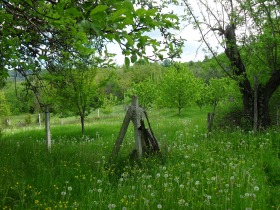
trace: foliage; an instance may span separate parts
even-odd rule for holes
[[[102,104],[102,108],[101,111],[105,114],[111,114],[113,111],[114,106],[117,104],[117,97],[111,94],[107,95],[109,96],[103,98]]]
[[[155,103],[157,99],[158,95],[159,92],[157,87],[158,87],[153,80],[149,79],[147,79],[139,83],[134,83],[131,88],[128,94],[127,94],[130,98],[134,95],[137,95],[139,100],[139,105],[143,107],[144,108],[151,108]]]
[[[197,85],[198,97],[196,99],[196,103],[199,107],[201,111],[202,106],[206,106],[213,103],[212,96],[212,90],[208,84],[204,82],[204,80],[197,78],[196,80],[197,84],[195,85]]]
[[[0,117],[4,117],[4,118],[9,116],[11,114],[10,110],[10,106],[6,99],[5,95],[3,91],[0,91]]]
[[[164,74],[162,82],[160,84],[160,92],[159,105],[166,107],[174,107],[178,108],[178,111],[180,115],[180,113],[182,108],[184,108],[191,104],[195,102],[199,94],[196,83],[196,80],[192,73],[187,69],[185,67],[179,66],[178,68],[172,67]]]
[[[221,101],[239,102],[241,96],[240,95],[238,88],[237,82],[230,79],[231,78],[223,77],[225,78],[217,79],[213,78],[209,81],[211,96],[212,105],[214,102],[217,103]]]
[[[0,40],[1,52],[1,77],[8,77],[7,69],[14,69],[27,78],[29,72],[38,77],[43,67],[49,71],[55,70],[51,66],[59,62],[63,58],[73,59],[88,56],[95,60],[95,67],[111,64],[112,60],[108,59],[113,55],[107,51],[107,44],[113,42],[119,45],[125,57],[125,62],[128,67],[131,63],[135,63],[139,58],[152,59],[162,59],[163,57],[160,50],[167,51],[169,57],[178,57],[183,43],[182,40],[176,40],[170,31],[179,29],[179,18],[175,15],[171,13],[164,13],[163,9],[169,5],[164,1],[160,3],[149,1],[110,1],[108,0],[100,2],[92,1],[73,1],[69,2],[61,1],[27,1],[11,0],[2,2],[0,14],[1,26]],[[148,36],[146,32],[151,32],[159,29],[163,37],[162,45],[155,39]],[[154,58],[148,57],[146,53],[146,46],[152,47]]]

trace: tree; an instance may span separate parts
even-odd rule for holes
[[[158,94],[158,91],[156,83],[153,80],[149,79],[145,79],[145,80],[139,83],[134,83],[129,91],[129,94],[131,98],[133,95],[138,95],[139,105],[145,108],[149,108],[152,107],[153,104],[155,104]]]
[[[176,68],[174,66],[172,67],[166,72],[160,85],[160,90],[161,92],[159,101],[160,105],[167,107],[174,107],[178,108],[178,112],[180,116],[181,112],[181,109],[193,103],[194,103],[198,96],[198,91],[196,87],[196,80],[192,73],[181,65]]]
[[[87,67],[83,64],[77,65],[73,68],[65,69],[59,73],[61,74],[52,75],[52,84],[56,91],[56,95],[58,96],[55,100],[60,104],[60,108],[65,111],[69,111],[79,116],[80,118],[82,134],[84,135],[85,129],[85,119],[88,114],[90,114],[91,110],[100,107],[99,89],[101,88],[102,82],[98,83],[96,79],[96,70],[89,67]]]
[[[152,59],[156,60],[163,57],[159,50],[168,50],[168,57],[174,58],[179,56],[183,42],[174,38],[169,29],[178,30],[179,20],[177,16],[171,13],[163,13],[163,9],[169,5],[164,1],[160,3],[149,1],[128,1],[124,0],[116,1],[107,0],[103,1],[60,1],[44,0],[32,1],[10,0],[2,0],[0,6],[0,46],[1,72],[0,77],[8,77],[7,69],[15,69],[19,72],[27,79],[29,71],[38,77],[44,68],[51,72],[56,68],[49,68],[63,58],[71,59],[88,55],[95,58],[95,66],[110,65],[111,61],[109,58],[112,54],[108,53],[106,46],[108,42],[113,42],[118,43],[125,57],[125,62],[128,67],[130,63],[136,62],[139,58]],[[148,36],[147,33],[158,29],[162,33],[163,40],[160,42]],[[150,56],[146,54],[146,46],[152,47],[154,55]]]
[[[259,116],[258,127],[266,127],[270,125],[269,102],[273,94],[280,85],[280,54],[279,50],[280,38],[280,20],[279,16],[280,6],[279,1],[271,0],[247,0],[243,1],[235,0],[226,0],[228,1],[217,0],[210,4],[207,0],[199,0],[201,11],[201,19],[195,14],[188,2],[184,0],[184,3],[190,16],[192,17],[194,26],[200,31],[203,41],[222,68],[226,74],[238,82],[239,87],[242,97],[244,111],[250,118],[253,124],[254,106],[254,87],[253,76],[259,74],[259,82],[256,88],[257,106]],[[223,47],[226,55],[230,63],[231,67],[230,72],[226,67],[222,65],[216,55],[213,44],[213,38],[210,42],[209,36],[212,34],[218,40],[218,44]]]

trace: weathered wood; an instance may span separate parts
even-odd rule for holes
[[[148,153],[152,152],[159,151],[159,148],[158,143],[151,129],[151,128],[146,112],[145,114],[147,120],[152,134],[150,134],[149,130],[145,128],[144,121],[142,118],[142,112],[145,112],[140,108],[138,104],[138,100],[137,96],[133,96],[132,103],[132,104],[128,109],[125,116],[124,120],[119,133],[113,149],[111,159],[112,161],[117,156],[129,125],[130,121],[132,121],[134,126],[134,132],[135,148],[132,153],[131,155],[132,159],[135,159],[143,156],[144,153]]]
[[[115,144],[112,152],[112,157],[116,157],[117,156],[119,151],[124,138],[128,127],[131,119],[131,113],[132,111],[130,107],[127,111],[124,119],[119,133]]]
[[[159,145],[157,140],[154,134],[149,120],[148,115],[146,111],[144,111],[144,114],[146,118],[148,124],[151,134],[152,142],[153,146],[155,149],[155,151],[160,151]]]
[[[134,133],[135,145],[135,149],[137,150],[139,158],[140,157],[141,157],[143,152],[142,149],[144,145],[143,144],[141,140],[141,133],[139,129],[141,125],[140,120],[141,119],[140,110],[138,102],[138,98],[137,96],[133,96],[132,101],[132,107],[133,105],[132,114],[132,119],[134,126]]]
[[[51,151],[51,138],[50,123],[50,115],[49,108],[46,104],[45,109],[45,124],[46,138],[46,142],[48,150]]]

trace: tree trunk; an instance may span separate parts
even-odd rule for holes
[[[254,91],[253,91],[246,72],[246,68],[242,60],[238,47],[236,39],[235,30],[235,25],[228,25],[225,31],[219,31],[225,36],[226,42],[226,47],[225,52],[233,68],[233,75],[239,76],[243,77],[239,81],[239,87],[242,97],[245,115],[249,117],[251,122],[253,122],[254,112],[254,108],[253,110],[254,105],[253,100],[254,102]],[[269,112],[269,103],[270,99],[280,84],[280,69],[275,70],[277,71],[272,71],[271,75],[268,81],[265,85],[259,85],[258,88],[257,98],[258,104],[257,102],[258,122],[258,127],[263,127],[265,128],[269,126],[271,122]]]
[[[85,116],[83,115],[84,114],[80,115],[81,124],[82,130],[82,134],[83,136],[85,132],[84,119],[85,121]]]

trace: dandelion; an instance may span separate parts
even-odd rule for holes
[[[207,195],[206,197],[209,201],[210,200],[212,199],[211,195]]]
[[[66,194],[65,190],[64,192],[63,190],[61,193],[62,196],[65,196]]]
[[[254,186],[254,191],[259,191],[259,187],[258,186]]]
[[[160,204],[158,204],[157,207],[158,209],[162,209],[162,205]]]
[[[181,184],[178,186],[182,189],[185,187],[183,186],[185,185]]]
[[[66,189],[68,189],[68,191],[72,191],[72,187],[70,186]]]
[[[196,181],[195,184],[197,186],[201,183],[198,181]]]
[[[114,204],[108,204],[108,208],[111,209],[117,208],[116,207],[116,205]]]
[[[180,199],[178,202],[179,207],[180,206],[183,206],[185,204],[185,200],[184,199]]]
[[[98,179],[97,182],[99,184],[103,183],[102,182],[102,180]]]
[[[156,176],[156,178],[159,178],[160,177],[160,173],[157,173]]]
[[[100,193],[102,192],[102,189],[98,189],[97,192]]]

